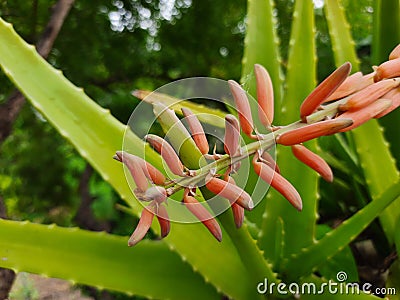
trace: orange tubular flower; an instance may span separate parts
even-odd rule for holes
[[[242,226],[244,219],[244,208],[241,206],[236,202],[232,202],[231,205],[231,207],[234,219],[235,224],[237,228],[240,228]],[[234,185],[236,185],[236,183],[234,179],[231,177],[229,175],[226,181]]]
[[[345,80],[348,76],[350,72],[351,68],[351,63],[347,62],[337,69],[314,89],[309,96],[305,99],[301,105],[300,110],[300,116],[303,121],[306,117],[311,114],[332,94]]]
[[[375,101],[392,89],[400,85],[400,79],[389,79],[387,80],[383,80],[375,83],[352,95],[348,99],[345,103],[340,105],[339,108],[342,111],[348,111],[346,110],[354,111],[366,106],[367,106]]]
[[[273,169],[274,169],[275,172],[280,173],[280,169],[276,162],[270,154],[266,151],[262,153],[261,157],[259,157],[259,160],[266,164]]]
[[[386,115],[394,110],[400,106],[400,87],[397,88],[392,90],[383,96],[383,99],[388,99],[392,101],[392,103],[390,107],[373,117],[376,118],[380,118]]]
[[[119,151],[112,157],[116,160],[121,162],[126,165],[136,185],[139,192],[143,192],[147,190],[149,184],[148,183],[145,173],[141,167],[140,159],[138,157],[125,152]]]
[[[287,146],[291,146],[297,144],[299,144],[318,137],[335,133],[344,128],[348,127],[353,124],[353,120],[349,118],[343,118],[339,119],[337,118],[330,120],[322,121],[315,123],[302,127],[286,132],[278,136],[276,140],[277,143]]]
[[[202,204],[196,199],[192,196],[189,195],[187,191],[185,191],[185,194],[183,199],[185,205],[192,214],[196,216],[206,227],[215,238],[220,242],[222,241],[222,232],[220,227],[218,223],[206,208],[202,206]]]
[[[295,157],[321,175],[322,178],[328,182],[333,182],[333,174],[331,169],[324,159],[319,156],[308,149],[304,146],[300,144],[291,146],[292,151]]]
[[[273,122],[274,114],[274,95],[272,82],[268,72],[262,65],[255,64],[254,69],[256,79],[257,89],[257,98],[259,106],[258,114],[260,120],[265,127],[269,128]]]
[[[356,111],[348,111],[342,114],[335,119],[340,121],[340,119],[344,120],[349,119],[353,120],[353,124],[350,126],[339,130],[340,132],[344,132],[355,128],[368,121],[383,112],[391,106],[392,101],[387,99],[379,99],[373,103]]]
[[[190,109],[186,108],[181,108],[183,114],[186,119],[189,126],[192,138],[202,154],[208,154],[209,150],[209,145],[205,134],[202,126],[196,115],[194,115]]]
[[[166,208],[162,205],[158,205],[157,210],[157,218],[160,225],[161,235],[162,238],[166,237],[169,234],[170,230],[170,222],[168,214]]]
[[[142,240],[150,228],[156,211],[155,205],[151,204],[144,209],[143,209],[139,222],[136,228],[130,237],[128,241],[128,246],[133,246],[137,244],[138,242]]]
[[[267,164],[258,161],[259,157],[259,153],[257,151],[253,159],[253,166],[255,171],[260,178],[269,184],[286,198],[298,211],[302,211],[302,200],[299,194],[292,184],[288,181],[282,176],[278,173],[277,173],[271,168]]]
[[[207,189],[211,191],[211,192],[229,200],[231,204],[235,202],[244,208],[248,210],[252,210],[254,208],[254,204],[249,194],[242,189],[236,185],[218,178],[213,177],[209,175],[206,179],[206,185]]]
[[[149,142],[162,157],[170,169],[175,175],[184,176],[184,167],[175,151],[172,147],[167,141],[160,137],[152,134],[149,134],[144,137],[147,142]]]
[[[385,62],[380,65],[376,70],[376,74],[374,77],[374,81],[379,81],[386,78],[392,78],[400,76],[400,58],[396,58]]]
[[[232,115],[229,114],[225,116],[225,126],[224,147],[224,151],[231,156],[232,156],[236,155],[239,149],[240,131],[239,123],[237,119]]]
[[[229,80],[228,83],[235,102],[239,117],[239,121],[242,129],[245,134],[250,137],[253,138],[252,134],[254,129],[252,116],[250,107],[246,93],[238,83],[232,80]]]

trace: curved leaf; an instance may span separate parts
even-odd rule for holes
[[[126,238],[104,233],[96,233],[73,228],[63,228],[52,225],[42,225],[25,222],[0,220],[0,266],[13,269],[17,271],[24,271],[69,280],[75,283],[87,284],[98,287],[151,298],[166,299],[217,299],[221,297],[211,285],[207,284],[201,276],[197,273],[163,242],[155,241],[144,241],[133,248],[127,248],[126,243]]]

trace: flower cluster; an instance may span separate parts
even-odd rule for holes
[[[254,125],[249,102],[246,93],[237,82],[229,80],[229,87],[234,99],[238,114],[238,119],[229,113],[225,118],[224,154],[209,154],[209,145],[201,123],[189,109],[183,107],[182,112],[189,126],[191,137],[203,156],[209,163],[206,167],[193,171],[185,167],[173,147],[163,138],[150,134],[145,137],[146,141],[159,153],[171,172],[180,178],[172,180],[167,178],[156,168],[144,160],[126,152],[118,151],[114,158],[126,165],[136,185],[135,194],[138,199],[149,203],[142,212],[140,220],[127,245],[133,246],[143,238],[149,229],[155,215],[160,225],[162,238],[166,236],[171,228],[166,206],[167,198],[180,189],[184,189],[183,203],[192,214],[201,221],[218,241],[222,241],[222,233],[218,222],[196,197],[196,190],[203,181],[209,191],[228,200],[232,210],[235,223],[238,228],[242,225],[244,218],[244,210],[251,210],[254,206],[251,196],[236,184],[231,175],[240,168],[241,160],[253,155],[252,164],[257,175],[280,193],[298,210],[302,211],[302,199],[296,189],[281,174],[279,168],[267,150],[275,143],[291,147],[293,153],[296,158],[320,174],[322,178],[329,182],[333,181],[333,175],[329,166],[322,158],[305,147],[302,143],[312,139],[350,130],[373,118],[380,118],[397,108],[400,104],[400,44],[391,53],[388,61],[374,68],[372,73],[363,75],[360,71],[350,76],[351,64],[346,62],[317,86],[303,102],[300,108],[300,121],[286,126],[272,126],[274,115],[274,96],[271,79],[265,68],[260,65],[255,65],[255,74],[257,87],[258,117],[262,124],[269,130],[271,134],[260,134]],[[240,144],[240,136],[242,132],[255,141],[243,148]],[[171,116],[176,124],[182,124],[173,111],[164,107],[164,111]]]

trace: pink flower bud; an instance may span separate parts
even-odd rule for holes
[[[207,189],[211,191],[211,192],[229,200],[231,204],[235,202],[244,208],[248,210],[252,210],[254,208],[254,204],[249,194],[239,187],[229,182],[227,182],[221,179],[210,176],[206,177],[206,185]]]
[[[137,244],[138,242],[142,240],[150,228],[155,214],[155,206],[151,204],[144,209],[143,209],[139,222],[136,228],[130,237],[128,242],[128,246],[133,246]]]
[[[277,137],[276,142],[283,145],[288,146],[299,144],[318,137],[333,134],[344,128],[348,127],[353,124],[352,119],[346,118],[337,119],[322,121],[315,123],[302,127],[283,133]]]
[[[149,134],[145,136],[145,140],[151,144],[154,148],[162,157],[170,169],[175,175],[184,176],[184,171],[183,173],[184,168],[178,156],[173,148],[167,141],[157,135]]]
[[[246,93],[238,83],[232,80],[229,80],[228,83],[235,102],[239,117],[239,121],[242,129],[245,134],[250,137],[253,137],[252,132],[253,134],[253,121],[250,106]]]
[[[222,232],[220,227],[218,223],[207,209],[196,199],[185,192],[184,198],[183,198],[185,206],[187,207],[189,211],[193,213],[206,227],[210,232],[218,241],[222,241]]]
[[[165,188],[164,188],[160,186],[152,186],[145,191],[144,196],[144,200],[149,201],[154,201],[160,204],[163,202],[165,202],[167,198],[167,194]]]
[[[331,169],[324,159],[311,151],[304,146],[300,144],[291,146],[294,156],[302,162],[320,174],[322,178],[328,182],[333,182],[333,174]]]
[[[329,76],[314,89],[309,96],[305,99],[301,105],[300,110],[300,116],[303,121],[306,117],[311,114],[332,94],[345,80],[349,74],[351,69],[351,63],[347,62],[337,69]]]
[[[240,228],[242,226],[244,219],[244,208],[235,202],[231,202],[231,207],[234,219],[235,224],[237,228]],[[234,185],[236,185],[235,180],[231,177],[229,175],[227,181]]]
[[[380,118],[388,114],[400,106],[400,88],[397,88],[390,91],[382,97],[384,98],[382,99],[388,99],[392,101],[392,103],[390,107],[373,117],[376,118]]]
[[[161,235],[162,238],[166,237],[169,234],[170,230],[170,222],[168,214],[166,208],[162,205],[158,205],[157,210],[157,218],[160,225]]]
[[[128,169],[136,185],[139,192],[144,192],[148,187],[148,182],[146,178],[146,176],[142,168],[141,167],[140,158],[137,157],[126,152],[118,151],[117,151],[115,156],[113,158],[123,163]]]
[[[358,88],[361,84],[363,80],[363,76],[362,72],[357,72],[346,78],[344,82],[329,96],[325,100],[324,102],[328,102],[334,100],[342,98],[351,94],[359,90],[359,88]],[[373,83],[371,79],[371,84]]]
[[[267,127],[270,127],[273,121],[274,115],[274,95],[272,82],[268,72],[262,65],[255,64],[254,68],[257,86],[257,98],[259,106],[258,115],[259,113],[259,118],[263,125]]]
[[[353,123],[352,125],[346,128],[344,128],[338,131],[343,132],[354,129],[378,115],[390,107],[393,101],[386,99],[379,99],[371,104],[358,110],[354,111],[348,111],[336,117],[336,120],[345,119],[352,119]]]
[[[275,170],[275,172],[279,173],[280,175],[280,169],[276,162],[270,154],[266,151],[264,152],[263,152],[260,158],[259,158],[262,162],[267,164],[270,167]]]
[[[237,119],[232,115],[229,114],[225,116],[225,126],[224,147],[224,151],[231,156],[233,156],[238,153],[239,148],[240,132],[239,123]]]
[[[205,134],[202,126],[196,115],[194,115],[190,109],[186,108],[181,108],[182,112],[187,121],[188,124],[191,132],[191,135],[197,146],[202,154],[207,154],[209,151],[209,145]]]
[[[400,80],[396,79],[386,79],[388,80],[383,80],[375,83],[367,87],[348,97],[348,99],[345,103],[340,105],[339,108],[342,111],[348,111],[346,110],[354,111],[366,106],[367,106],[375,101],[385,94],[390,90],[400,85]]]
[[[255,171],[260,178],[269,184],[286,198],[297,210],[302,211],[302,200],[299,194],[295,188],[283,176],[276,172],[266,164],[258,161],[259,155],[257,151],[253,159],[253,166]]]
[[[376,75],[375,73],[374,79],[376,82],[386,78],[392,78],[400,76],[400,58],[396,58],[398,59],[393,59],[385,62],[378,66],[376,70]]]

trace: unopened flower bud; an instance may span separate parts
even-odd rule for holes
[[[145,140],[151,144],[155,149],[162,157],[168,166],[169,168],[175,175],[184,176],[184,167],[175,151],[172,147],[167,141],[157,135],[149,134],[145,136]]]
[[[258,112],[260,120],[265,127],[270,127],[273,121],[274,115],[274,95],[272,82],[268,72],[262,65],[255,64],[254,68],[256,80],[257,88],[257,97],[259,108]]]
[[[351,63],[347,62],[337,69],[329,76],[314,89],[309,96],[305,99],[301,105],[300,110],[300,116],[303,121],[306,117],[311,114],[332,94],[345,80],[349,74],[351,69]]]
[[[283,176],[276,172],[266,164],[258,161],[259,156],[258,152],[254,155],[253,162],[253,166],[255,171],[260,178],[269,184],[286,198],[297,210],[302,211],[302,199],[297,191],[290,182],[286,180]]]
[[[277,137],[276,142],[283,145],[288,146],[299,144],[318,137],[333,134],[344,128],[348,127],[353,124],[353,120],[348,118],[343,118],[339,119],[337,118],[330,120],[322,121],[315,123],[302,127],[283,133]]]
[[[210,232],[218,241],[222,241],[222,232],[220,227],[218,223],[211,214],[198,200],[191,196],[186,193],[185,194],[183,199],[185,205],[192,214],[203,223]]]
[[[294,156],[302,162],[320,174],[322,178],[328,182],[333,182],[333,174],[331,169],[324,159],[318,155],[308,149],[304,146],[300,144],[291,146]]]
[[[138,242],[142,240],[150,228],[155,214],[155,205],[151,204],[144,209],[143,208],[139,222],[136,228],[130,237],[128,242],[128,246],[133,246],[137,244]]]
[[[209,176],[206,179],[206,185],[207,189],[211,191],[211,192],[229,200],[231,203],[235,202],[244,208],[248,210],[252,210],[254,208],[254,204],[249,194],[239,187],[231,183],[215,177]]]
[[[194,115],[190,109],[186,108],[181,108],[182,112],[189,126],[192,138],[202,154],[207,154],[209,151],[209,145],[205,134],[202,126],[196,115]]]

